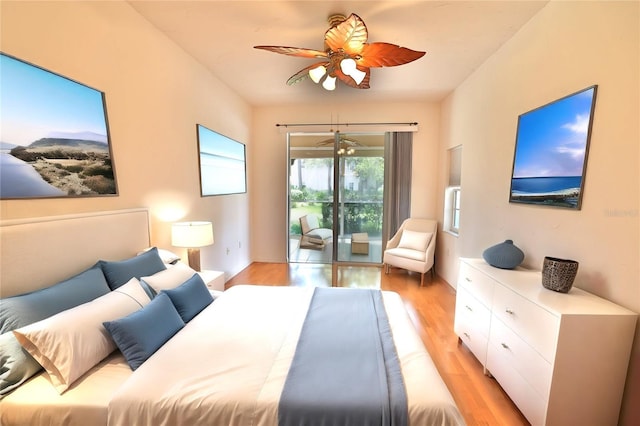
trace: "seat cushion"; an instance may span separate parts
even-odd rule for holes
[[[398,247],[398,248],[389,249],[385,251],[385,254],[389,254],[393,256],[410,259],[423,262],[425,261],[425,252],[406,248],[402,248]]]
[[[322,228],[318,228],[313,230],[304,236],[309,237],[310,240],[320,240],[319,244],[320,243],[331,238],[332,238],[333,233],[331,229]]]

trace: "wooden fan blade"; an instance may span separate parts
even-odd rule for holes
[[[342,50],[351,55],[356,55],[360,53],[368,38],[368,32],[364,22],[357,14],[351,14],[345,21],[329,29],[325,34],[325,47],[334,51]]]
[[[364,67],[385,67],[402,65],[418,59],[425,55],[426,52],[416,51],[388,43],[372,43],[365,44],[362,50],[361,57],[357,62],[358,65]]]
[[[287,80],[287,85],[292,85],[304,80],[309,77],[309,70],[321,65],[326,66],[324,67],[329,68],[330,62],[320,62],[306,67],[296,73]]]
[[[292,56],[308,58],[326,58],[328,53],[312,49],[292,47],[282,46],[254,46],[254,48],[264,50],[270,51],[276,53]]]
[[[369,89],[370,87],[369,83],[370,79],[370,69],[366,68],[358,67],[361,71],[367,72],[365,76],[361,83],[358,85],[353,78],[345,74],[337,67],[334,71],[334,75],[341,81],[345,84],[351,87],[361,89]]]

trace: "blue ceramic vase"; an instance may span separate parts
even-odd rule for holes
[[[518,247],[514,245],[512,240],[505,240],[504,242],[488,248],[484,251],[482,255],[485,261],[492,266],[503,269],[511,269],[515,268],[521,264],[524,258],[524,253]]]

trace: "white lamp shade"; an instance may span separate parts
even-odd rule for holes
[[[172,245],[176,247],[195,248],[211,245],[214,243],[214,239],[212,222],[202,221],[195,221],[193,222],[180,222],[172,224]]]
[[[353,78],[357,85],[358,85],[363,81],[366,76],[366,72],[358,70],[359,69],[355,69],[351,72],[350,76]]]
[[[321,65],[317,67],[309,70],[309,75],[312,80],[314,83],[318,83],[325,74],[327,69],[323,66]]]
[[[357,65],[355,60],[351,58],[345,58],[340,62],[341,69],[344,74],[349,76],[353,78],[357,85],[358,85],[362,82],[366,75],[366,72],[361,71],[357,69]]]
[[[355,69],[356,71],[356,62],[354,59],[350,58],[346,58],[341,61],[340,66],[343,73],[347,75],[351,75],[351,74]]]
[[[322,84],[325,89],[330,91],[335,89],[336,85],[336,77],[333,77],[329,75],[330,76],[327,76]]]

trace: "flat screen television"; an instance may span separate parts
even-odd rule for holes
[[[17,199],[63,197],[85,197],[118,195],[112,156],[105,98],[105,93],[40,67],[0,52],[0,103],[2,111],[0,115],[0,199]]]
[[[202,196],[225,195],[231,194],[246,193],[246,154],[245,145],[209,129],[197,123],[197,135],[199,151],[200,184]]]
[[[513,203],[523,203],[566,208],[579,210],[581,206],[590,138],[593,121],[597,88],[597,84],[520,115],[518,122],[509,201]]]

